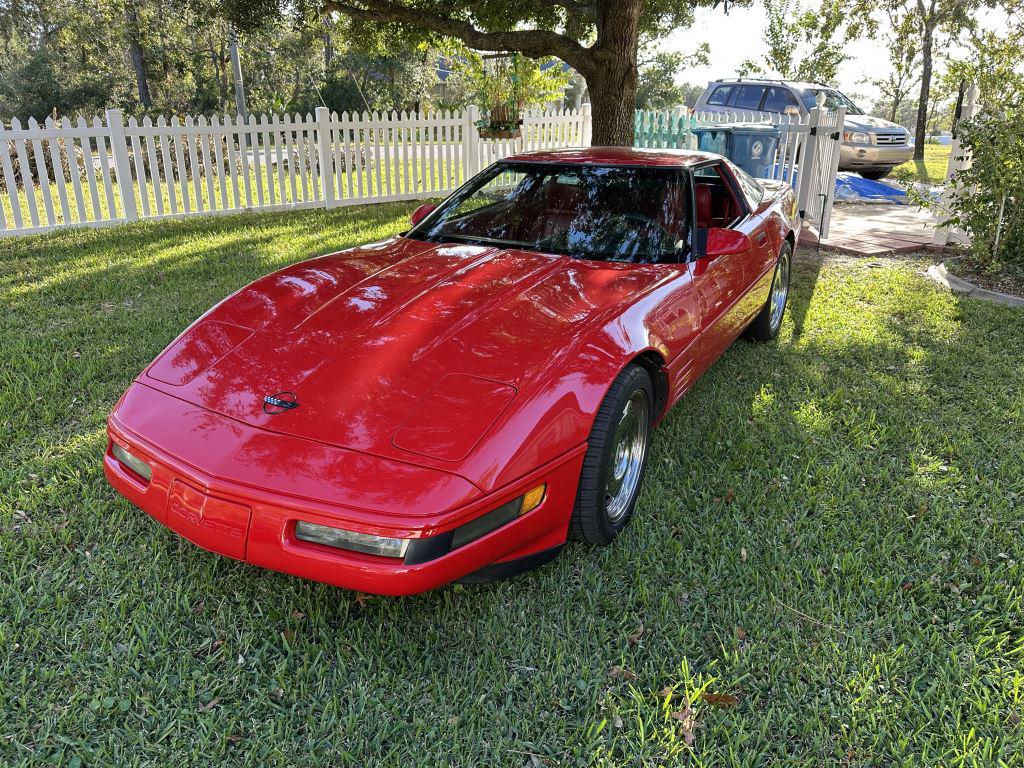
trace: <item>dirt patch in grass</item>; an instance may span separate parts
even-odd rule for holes
[[[1024,298],[1024,267],[1005,264],[995,268],[979,264],[968,257],[963,257],[946,263],[947,269],[956,276],[973,283],[985,289]]]

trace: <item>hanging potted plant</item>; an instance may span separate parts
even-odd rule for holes
[[[521,134],[521,121],[519,113],[514,62],[510,62],[509,57],[491,57],[487,62],[478,57],[471,62],[477,82],[478,95],[482,103],[484,115],[477,125],[480,136],[485,139],[497,139],[518,138]]]
[[[482,139],[507,139],[521,137],[523,121],[522,116],[527,109],[540,107],[552,101],[560,101],[570,76],[560,61],[555,58],[539,61],[517,54],[507,55],[503,54],[483,56],[464,48],[452,57],[453,65],[467,81],[474,101],[481,106],[482,119],[475,124]]]
[[[490,109],[486,118],[476,123],[481,139],[498,139],[517,138],[521,136],[521,128],[522,122],[521,118],[511,118],[507,105],[499,104]]]

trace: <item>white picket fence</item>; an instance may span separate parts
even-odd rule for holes
[[[639,147],[698,149],[698,135],[694,130],[729,123],[770,123],[780,128],[780,140],[774,157],[769,159],[766,179],[786,182],[796,190],[801,218],[818,230],[822,239],[828,236],[846,109],[830,111],[823,108],[823,97],[819,97],[818,105],[807,116],[785,115],[754,111],[694,112],[681,108],[665,112],[638,112],[636,120],[636,142]]]
[[[285,210],[444,196],[492,162],[518,152],[547,148],[591,145],[591,118],[589,104],[578,110],[527,112],[520,137],[482,140],[476,128],[480,110],[472,106],[461,112],[336,114],[319,107],[315,114],[241,118],[127,119],[116,109],[101,118],[22,123],[15,119],[9,128],[0,124],[0,236],[38,233],[69,226],[104,226],[124,222],[257,210]],[[769,176],[795,186],[801,215],[827,236],[845,110],[830,113],[819,106],[805,118],[757,113],[639,113],[637,121],[638,146],[696,148],[695,127],[732,122],[771,122],[782,128],[782,137]]]
[[[475,124],[481,116],[475,106],[460,112],[336,114],[320,107],[314,115],[205,118],[126,120],[119,110],[107,110],[105,119],[37,123],[0,125],[0,236],[43,232],[65,226],[102,226],[124,222],[257,210],[283,210],[444,196],[492,162],[523,150],[590,144],[589,104],[580,110],[530,112],[524,116],[521,138],[481,140]]]

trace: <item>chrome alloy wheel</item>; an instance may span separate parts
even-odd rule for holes
[[[770,302],[770,326],[773,333],[780,327],[788,296],[790,273],[790,257],[788,252],[783,252],[778,262],[775,272],[771,289]]]
[[[608,463],[606,484],[605,488],[608,520],[616,525],[626,514],[639,483],[647,447],[650,418],[650,409],[646,392],[638,388],[631,396],[624,409],[614,433]]]

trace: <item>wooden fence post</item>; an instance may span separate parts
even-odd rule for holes
[[[324,106],[318,106],[315,110],[318,156],[318,167],[321,190],[321,195],[325,208],[329,209],[335,207],[335,176],[333,162],[334,154],[332,150],[333,143],[330,110]]]
[[[464,111],[463,136],[463,179],[467,180],[479,173],[481,164],[479,146],[480,137],[476,123],[481,119],[478,106],[474,104],[469,104]]]
[[[582,140],[583,146],[590,147],[592,143],[592,108],[590,102],[585,102],[581,107],[583,117]]]
[[[118,109],[107,109],[106,114],[106,121],[109,138],[114,157],[116,176],[121,198],[125,220],[130,222],[138,220],[135,192],[131,171],[122,112]]]
[[[696,150],[698,146],[696,136],[693,132],[697,122],[696,112],[684,106],[681,129],[682,133],[682,137],[680,146],[685,149]]]
[[[951,150],[945,180],[946,184],[940,198],[940,208],[944,211],[949,211],[950,201],[953,185],[952,181],[957,171],[969,167],[971,160],[969,156],[965,154],[958,136],[952,139]],[[979,91],[977,84],[972,84],[967,92],[966,99],[961,111],[960,122],[968,121],[974,118],[980,110],[980,105],[978,101]],[[955,234],[949,227],[937,226],[933,242],[937,245],[944,246],[954,239]]]

